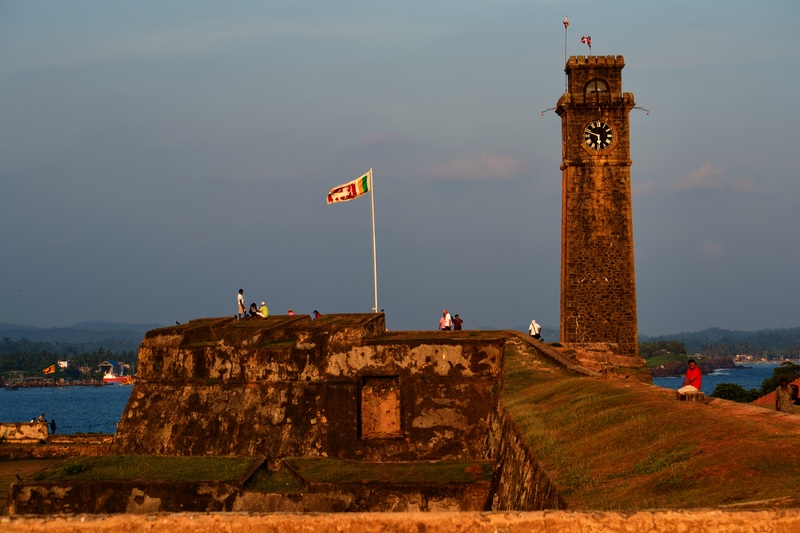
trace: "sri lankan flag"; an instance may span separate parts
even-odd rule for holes
[[[48,367],[43,370],[43,374],[47,375],[48,374],[52,374],[56,372],[55,368],[55,364],[52,365]]]
[[[327,204],[337,203],[354,199],[368,192],[371,188],[372,170],[370,169],[367,173],[355,180],[345,184],[336,187],[330,190],[327,196]]]

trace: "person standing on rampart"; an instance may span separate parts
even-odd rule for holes
[[[541,340],[541,336],[540,334],[541,330],[541,326],[533,319],[530,324],[529,327],[529,335],[538,340]]]
[[[440,328],[442,330],[451,330],[452,323],[452,319],[450,314],[444,308],[442,317],[439,322]]]
[[[243,295],[243,289],[239,289],[237,300],[237,305],[238,309],[237,314],[237,319],[241,319],[246,317],[247,311]]]

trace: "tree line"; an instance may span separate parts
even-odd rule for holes
[[[113,360],[131,365],[136,362],[137,351],[130,349],[130,342],[109,340],[105,348],[100,342],[84,343],[37,342],[24,339],[14,340],[3,336],[0,340],[0,376],[8,378],[11,371],[22,371],[26,377],[44,377],[43,370],[59,361],[68,361],[67,369],[56,368],[55,378],[82,379],[89,377],[99,377],[99,364],[106,360]],[[87,373],[81,372],[80,368],[87,369]],[[52,373],[47,377],[55,377]]]
[[[800,327],[794,328],[768,329],[750,332],[727,330],[719,328],[710,328],[696,332],[687,332],[674,335],[653,337],[642,336],[640,345],[645,344],[656,344],[663,342],[677,341],[683,344],[685,349],[689,353],[699,353],[713,357],[733,357],[740,354],[745,354],[772,359],[778,359],[782,357],[788,359],[800,359]]]
[[[746,389],[739,384],[731,383],[721,383],[716,386],[711,396],[743,403],[749,403],[776,390],[782,379],[786,379],[790,383],[800,376],[800,366],[790,361],[785,361],[779,366],[773,369],[773,376],[765,379],[759,389]]]

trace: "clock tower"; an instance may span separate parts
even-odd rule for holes
[[[563,345],[606,344],[608,350],[617,355],[638,357],[638,333],[636,303],[630,172],[631,168],[629,114],[635,104],[633,93],[622,93],[622,70],[625,62],[622,56],[571,56],[566,64],[567,90],[558,101],[556,112],[562,120],[562,237],[560,337]]]

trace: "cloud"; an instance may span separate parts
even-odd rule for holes
[[[741,193],[752,193],[757,192],[762,189],[753,181],[747,178],[741,178],[732,183],[732,187],[734,191]]]
[[[364,136],[361,140],[362,145],[391,144],[403,142],[408,140],[408,138],[402,134],[384,133],[376,133]]]
[[[710,260],[717,260],[726,255],[726,251],[721,243],[716,241],[707,241],[697,247],[697,252],[700,256]]]
[[[232,46],[243,46],[275,37],[330,38],[352,35],[340,28],[332,29],[323,25],[295,25],[274,23],[265,25],[259,22],[238,20],[224,21],[216,20],[208,23],[157,29],[147,28],[146,32],[135,27],[126,31],[114,33],[96,31],[78,38],[72,35],[54,37],[55,48],[44,48],[23,42],[17,47],[20,51],[16,55],[16,59],[0,58],[0,65],[21,68],[71,67],[102,62],[118,61],[134,57],[143,58],[162,57],[172,55],[197,54]]]
[[[644,196],[648,195],[653,192],[656,187],[656,182],[653,180],[648,180],[643,182],[634,182],[632,185],[632,196],[637,197]]]
[[[437,179],[459,181],[497,181],[514,179],[519,176],[523,169],[522,163],[516,157],[500,154],[484,153],[477,157],[464,157],[455,159],[448,163],[433,166],[427,173]]]
[[[731,191],[745,194],[757,192],[760,189],[756,183],[748,178],[740,178],[737,180],[732,180],[723,169],[715,167],[709,163],[705,163],[697,169],[690,172],[676,183],[673,188],[679,191]]]
[[[724,170],[714,167],[709,163],[705,163],[700,168],[690,172],[675,184],[675,189],[680,190],[693,190],[716,191],[722,190],[726,187],[727,177]]]

